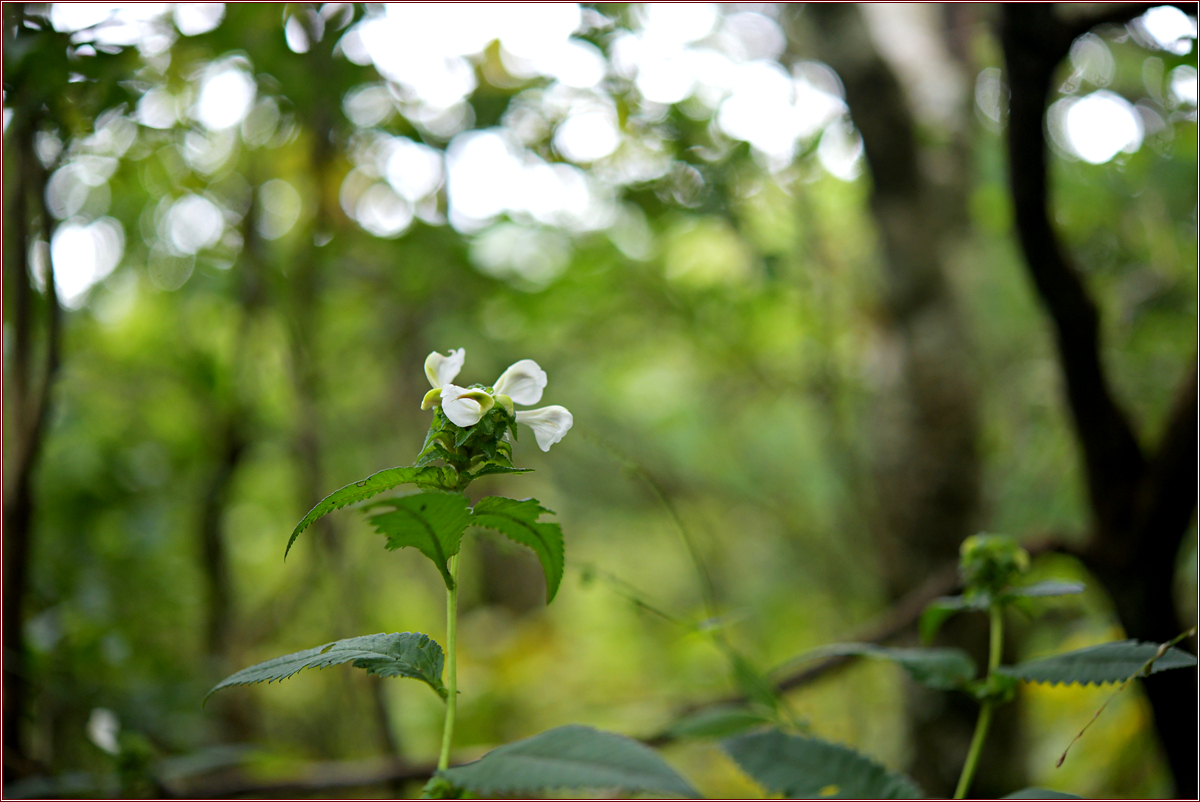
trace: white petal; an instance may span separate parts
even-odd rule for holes
[[[536,362],[530,359],[523,359],[513,364],[498,378],[493,387],[496,393],[507,395],[517,404],[528,405],[539,402],[547,383],[547,375]]]
[[[437,352],[432,352],[425,361],[425,371],[432,387],[438,388],[442,387],[453,380],[461,370],[465,360],[465,349],[461,348],[451,351],[445,356]]]
[[[481,402],[470,396],[479,393],[447,383],[441,388],[442,392],[441,406],[446,417],[460,427],[470,427],[480,420],[485,410]]]
[[[545,452],[549,450],[552,445],[560,441],[573,425],[573,417],[567,409],[558,405],[552,405],[547,407],[527,411],[523,410],[516,413],[516,420],[520,423],[524,423],[532,428],[539,447]]]

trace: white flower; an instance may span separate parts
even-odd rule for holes
[[[495,405],[495,399],[489,394],[482,390],[465,389],[452,384],[447,384],[440,388],[440,397],[442,409],[447,418],[460,427],[470,427],[479,421],[485,413]]]
[[[465,349],[461,348],[451,351],[445,356],[437,352],[432,352],[425,361],[425,372],[433,388],[440,388],[453,380],[461,370],[465,360]]]
[[[422,410],[440,406],[448,419],[456,425],[465,428],[475,424],[498,403],[513,415],[513,404],[530,405],[540,401],[547,383],[547,374],[532,359],[522,359],[508,367],[495,382],[491,391],[465,388],[452,384],[465,362],[465,349],[460,348],[443,355],[434,351],[425,360],[425,372],[433,388],[423,397]],[[573,424],[572,414],[562,406],[554,405],[538,409],[515,412],[516,421],[531,426],[540,449],[547,452],[551,445],[560,441]]]
[[[559,442],[571,428],[573,424],[573,417],[567,409],[558,405],[554,405],[532,410],[515,412],[517,423],[525,423],[532,429],[539,447],[546,453],[552,445]]]
[[[493,385],[496,395],[507,395],[515,404],[530,405],[540,401],[547,382],[547,375],[536,362],[530,359],[522,359],[505,370]]]

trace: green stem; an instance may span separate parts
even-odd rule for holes
[[[448,768],[456,715],[457,687],[456,656],[456,631],[458,584],[458,569],[459,555],[456,554],[449,559],[449,570],[454,586],[447,591],[447,627],[446,650],[447,672],[447,697],[442,744],[437,766],[440,772]]]
[[[991,720],[994,703],[990,698],[983,702],[965,763],[953,799],[961,799],[965,797],[976,770]],[[988,678],[989,680],[1000,663],[1003,640],[1003,618],[1001,605],[992,604],[990,608],[990,642],[988,666]]]

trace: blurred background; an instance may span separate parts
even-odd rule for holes
[[[1087,591],[1012,618],[1011,661],[1129,636],[1162,641],[1195,624],[1196,18],[1173,6],[648,4],[4,4],[4,787],[6,796],[416,796],[440,744],[442,704],[426,687],[335,668],[200,699],[217,680],[253,662],[353,635],[410,630],[445,638],[442,580],[419,553],[391,552],[352,509],[329,515],[282,558],[291,527],[320,498],[352,480],[414,460],[428,425],[422,364],[430,350],[467,349],[462,381],[489,383],[511,362],[532,357],[550,375],[544,401],[571,409],[576,427],[546,455],[524,431],[514,461],[536,473],[482,480],[470,493],[538,497],[566,533],[567,575],[552,606],[534,555],[478,532],[464,539],[456,761],[572,721],[649,739],[707,796],[761,795],[699,727],[678,726],[681,715],[782,682],[786,714],[813,734],[856,747],[941,795],[952,791],[974,722],[974,702],[916,690],[897,668],[870,660],[800,677],[790,658],[832,640],[915,644],[915,613],[929,597],[954,592],[957,544],[976,530],[1011,533],[1035,552],[1033,575],[1085,581]],[[1090,796],[1195,794],[1195,673],[1156,701],[1155,680],[1121,693],[1057,770],[1054,761],[1113,688],[1025,686],[992,740],[975,792],[990,796],[1034,784]],[[985,621],[965,615],[941,640],[979,650]]]

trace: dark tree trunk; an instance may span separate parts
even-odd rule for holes
[[[876,527],[882,565],[891,596],[898,600],[956,558],[961,541],[977,529],[980,503],[980,461],[977,449],[977,393],[970,374],[967,342],[941,256],[967,207],[961,184],[936,184],[923,168],[912,113],[896,75],[877,51],[858,8],[848,5],[809,5],[791,20],[799,38],[811,34],[812,49],[842,78],[847,105],[861,135],[871,180],[870,206],[880,235],[885,284],[883,333],[895,368],[893,384],[877,391],[871,436],[878,519]],[[909,772],[928,794],[948,795],[954,791],[979,710],[975,701],[915,689],[909,701],[913,761]],[[974,791],[990,797],[1022,788],[1015,706],[1001,710]],[[986,624],[966,618],[947,627],[942,639],[964,648],[986,664],[987,641]],[[960,156],[948,145],[938,156],[954,165]]]
[[[1085,469],[1091,512],[1091,539],[1082,557],[1112,597],[1121,624],[1130,637],[1163,643],[1191,625],[1180,617],[1172,593],[1176,559],[1196,509],[1197,399],[1195,363],[1182,384],[1165,433],[1155,453],[1144,454],[1129,419],[1115,400],[1099,353],[1099,313],[1050,222],[1043,122],[1054,70],[1067,53],[1072,41],[1097,23],[1129,20],[1143,12],[1148,5],[1122,6],[1106,10],[1104,16],[1068,24],[1058,19],[1048,4],[1004,6],[1002,39],[1011,93],[1008,138],[1010,180],[1018,236],[1033,283],[1052,320],[1067,396]],[[1148,680],[1146,686],[1159,736],[1175,779],[1177,796],[1197,797],[1196,674],[1179,671]]]

